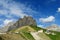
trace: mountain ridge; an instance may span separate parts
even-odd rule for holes
[[[9,26],[7,25],[6,26],[2,28],[2,30],[0,30],[1,31],[3,30],[4,31],[6,32],[23,26],[27,26],[27,25],[33,25],[33,26],[36,26],[37,25],[36,21],[31,16],[24,16],[24,17],[19,19],[19,20],[16,22],[15,23],[9,23]],[[6,29],[4,30],[4,29]],[[5,30],[6,30],[6,31]]]
[[[3,33],[0,33],[0,39],[3,40],[60,40],[60,32],[56,32],[56,31],[49,30],[42,28],[38,27],[35,20],[31,17],[27,17],[25,16],[24,18],[20,19],[15,23],[11,25],[10,24],[7,26],[6,27],[6,31],[7,29],[6,33],[4,30],[5,30],[4,28]],[[56,24],[54,27],[52,26],[54,28],[55,28]],[[42,35],[43,35],[43,36],[42,37]]]

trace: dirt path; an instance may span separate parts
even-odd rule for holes
[[[43,33],[35,32],[31,32],[31,34],[34,38],[36,40],[51,40],[48,36]]]
[[[31,34],[35,39],[36,40],[40,40],[40,38],[37,34],[37,32],[33,33],[35,32],[31,32]]]

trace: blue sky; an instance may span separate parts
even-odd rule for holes
[[[18,20],[19,18],[23,18],[25,16],[32,16],[36,21],[38,26],[45,26],[43,27],[48,26],[52,24],[55,24],[60,25],[60,0],[0,0],[0,27],[7,25],[9,22],[14,22]]]

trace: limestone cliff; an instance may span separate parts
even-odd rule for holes
[[[29,25],[36,26],[37,24],[35,20],[30,16],[23,16],[25,17],[21,18],[14,24],[9,27],[9,30],[13,29],[24,26]]]

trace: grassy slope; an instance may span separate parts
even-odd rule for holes
[[[19,28],[13,32],[25,32],[36,31],[34,29],[29,26],[24,26],[20,28]]]
[[[47,30],[36,26],[29,26],[32,28],[37,31],[41,30],[40,29],[44,30],[44,32]]]
[[[1,40],[27,40],[25,39],[20,35],[16,34],[15,34],[3,34],[5,35],[0,35]]]
[[[29,32],[32,31],[36,31],[34,29],[29,26],[23,26],[23,27],[12,30],[7,34],[1,35],[0,34],[0,39],[3,40],[3,39],[6,40],[35,40]],[[20,32],[18,34],[15,32]],[[12,34],[9,34],[10,33]]]
[[[45,34],[48,36],[53,40],[60,40],[60,32],[53,32],[57,35],[51,35],[51,34],[49,35]]]
[[[29,32],[32,31],[36,31],[34,29],[29,26],[25,26],[21,27],[17,29],[10,31],[10,32],[14,33],[19,32],[19,34],[20,34],[24,37],[25,37],[26,40],[35,40]]]
[[[40,35],[41,40],[51,40],[48,36],[43,33],[38,33],[39,37]]]
[[[43,33],[46,35],[52,39],[50,40],[60,40],[60,32],[58,32],[50,31],[53,32],[57,35],[51,35],[50,33],[50,35]],[[33,28],[37,31],[41,29],[43,28],[36,27],[32,26],[34,27],[30,26]],[[46,30],[47,29],[43,29],[45,33]]]
[[[22,40],[36,40],[32,37],[32,35],[29,33],[30,31],[37,31],[43,28],[40,28],[36,26],[23,26],[23,27],[17,29],[15,29],[9,32],[15,33],[15,32],[19,32],[19,34],[15,34],[14,35],[12,34],[10,35],[10,34],[6,34],[6,36],[4,35],[3,36],[0,35],[0,39],[2,39],[3,38],[4,39],[5,38],[6,40],[8,40],[8,37],[10,38],[10,40],[12,40],[13,39],[14,40],[17,35],[18,38],[16,38],[16,40],[19,38],[21,38],[19,40],[23,39]],[[56,33],[56,35],[48,35],[48,34],[43,33],[44,34],[43,36],[45,35],[46,38],[48,37],[51,38],[52,40],[60,40],[60,33],[59,32],[55,32]],[[43,29],[44,31],[45,32],[47,30]],[[19,35],[20,37],[18,37]],[[11,38],[13,38],[11,39]],[[40,34],[39,34],[40,35]],[[42,35],[42,34],[41,35]],[[8,36],[9,35],[9,36]],[[44,38],[44,37],[43,37]],[[24,38],[24,39],[23,38]]]
[[[27,40],[35,40],[30,33],[25,32],[21,32],[21,35],[25,37],[26,39]]]

